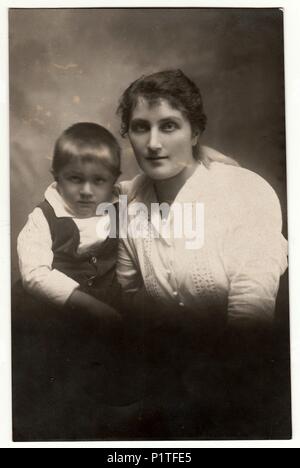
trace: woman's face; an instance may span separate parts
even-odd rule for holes
[[[155,103],[151,103],[141,96],[132,114],[128,135],[138,163],[142,170],[150,177],[155,180],[162,180],[171,178],[176,176],[188,167],[195,165],[195,160],[193,156],[193,147],[197,142],[198,136],[193,134],[191,126],[189,122],[182,112],[172,107],[166,99],[161,99]]]

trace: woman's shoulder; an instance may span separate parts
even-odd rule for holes
[[[250,200],[258,202],[268,201],[273,203],[278,202],[278,197],[272,186],[263,177],[248,169],[238,166],[229,165],[218,162],[212,162],[208,170],[212,179],[216,179],[218,183],[218,190],[222,189],[235,198],[244,199],[248,202]]]
[[[123,181],[118,183],[117,189],[119,193],[119,195],[127,196],[128,198],[128,203],[129,203],[134,199],[137,197],[137,196],[143,189],[148,182],[149,180],[147,176],[143,174],[139,174],[131,180]]]
[[[280,201],[275,191],[269,183],[262,177],[251,170],[236,166],[225,165],[214,161],[207,170],[208,178],[207,189],[210,195],[209,198],[217,210],[221,210],[224,216],[228,216],[233,224],[235,219],[237,223],[248,220],[254,223],[262,223],[272,225],[280,226],[282,222],[282,213]]]
[[[207,174],[209,182],[209,186],[214,190],[216,186],[224,191],[224,194],[232,195],[232,197],[241,200],[249,198],[252,200],[259,198],[273,200],[273,202],[278,199],[274,190],[268,182],[262,177],[256,173],[248,169],[241,167],[237,161],[213,148],[205,146],[201,146],[201,151],[203,163],[207,170]]]

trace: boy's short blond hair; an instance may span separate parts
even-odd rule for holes
[[[105,147],[109,148],[111,155],[110,161],[106,159],[103,163],[115,176],[117,179],[121,173],[121,148],[116,138],[104,127],[95,123],[84,122],[75,124],[64,131],[57,141],[55,145],[53,160],[52,165],[52,171],[55,178],[59,173],[73,158],[88,159],[97,159],[101,158],[101,154],[99,150]]]

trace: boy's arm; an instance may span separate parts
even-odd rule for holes
[[[48,223],[41,209],[36,208],[29,217],[27,223],[18,237],[18,242],[17,247],[18,251],[20,272],[24,288],[32,294],[62,307],[67,301],[79,284],[75,281],[59,271],[52,268],[53,261],[52,240]]]

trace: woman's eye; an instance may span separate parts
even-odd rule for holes
[[[147,124],[141,123],[134,123],[131,128],[132,131],[136,133],[144,133],[148,131],[149,131],[149,126],[148,128]]]
[[[178,128],[177,124],[173,122],[169,121],[171,122],[167,122],[163,124],[161,128],[162,130],[163,131],[168,132],[172,132]]]

